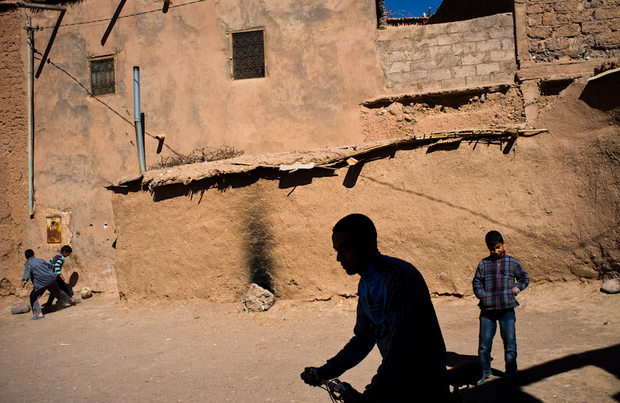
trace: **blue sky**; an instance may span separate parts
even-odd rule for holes
[[[443,0],[385,0],[385,4],[389,9],[391,11],[395,13],[394,17],[404,17],[406,16],[421,17],[423,13],[427,13],[430,6],[432,8],[431,15],[435,12]]]

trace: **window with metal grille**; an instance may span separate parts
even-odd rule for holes
[[[95,96],[115,93],[115,80],[114,57],[103,58],[90,60],[91,86],[91,93]]]
[[[255,30],[253,31],[244,31],[231,33],[232,60],[233,76],[234,80],[244,79],[265,77],[264,37],[264,30]]]

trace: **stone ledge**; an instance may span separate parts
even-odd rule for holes
[[[594,68],[599,66],[608,59],[592,59],[590,60],[543,63],[533,63],[531,62],[523,63],[517,73],[517,77],[519,81],[523,81],[535,79],[552,80],[562,77],[576,77],[594,75]]]
[[[370,106],[381,103],[390,103],[404,99],[409,98],[432,96],[439,96],[485,92],[496,92],[505,91],[514,86],[514,83],[510,83],[498,83],[490,85],[476,86],[425,92],[411,93],[404,93],[394,94],[387,96],[382,96],[371,99],[362,103],[361,106]]]

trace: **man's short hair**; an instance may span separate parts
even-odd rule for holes
[[[62,247],[60,251],[62,253],[72,253],[72,249],[69,245],[66,245],[62,246]]]
[[[373,252],[378,252],[377,243],[377,233],[375,225],[370,218],[362,214],[354,213],[356,214],[351,214],[339,220],[333,228],[333,232],[350,231],[355,241],[361,243],[364,241],[369,240],[374,250]]]
[[[485,241],[487,245],[491,245],[494,246],[499,243],[504,243],[503,237],[502,236],[499,232],[494,230],[487,233],[485,237]]]
[[[28,259],[34,256],[35,254],[33,250],[32,249],[28,249],[25,251],[25,255],[26,259]]]

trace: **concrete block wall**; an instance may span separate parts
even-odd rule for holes
[[[513,83],[516,70],[516,63],[513,19],[512,12],[469,20],[442,24],[391,27],[377,31],[377,43],[384,73],[386,91],[396,93],[420,93],[496,84]]]
[[[563,58],[582,59],[620,57],[620,0],[527,0],[526,8],[527,18],[527,34],[529,45],[529,52],[532,61],[547,62]]]

